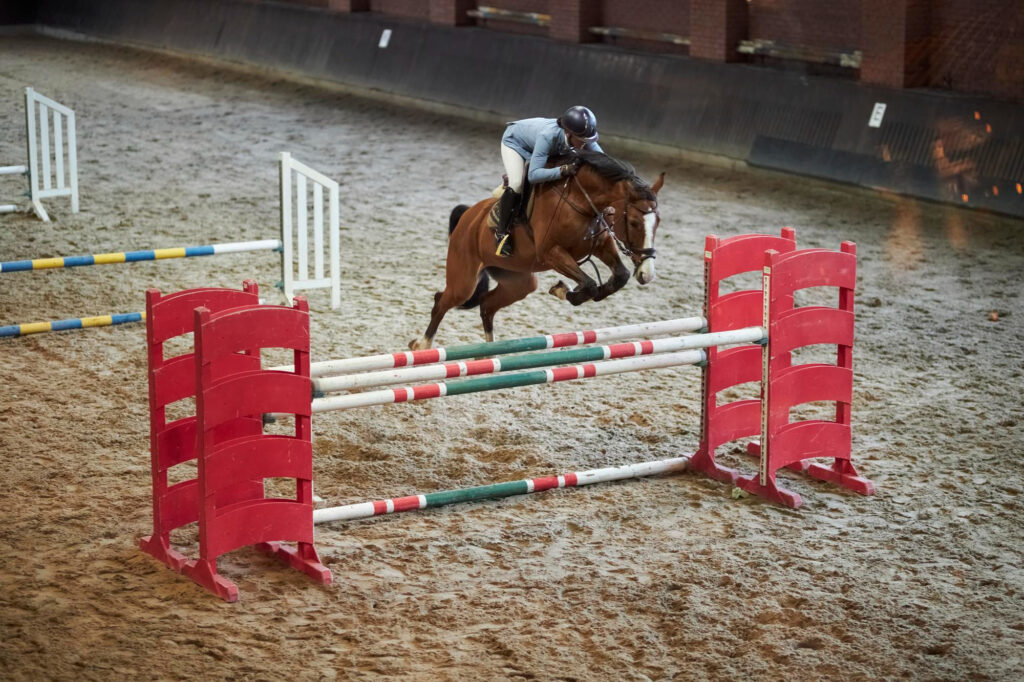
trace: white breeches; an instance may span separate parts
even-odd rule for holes
[[[520,194],[522,193],[526,162],[519,154],[519,153],[503,144],[501,144],[501,156],[505,171],[508,178],[509,187],[514,191]]]

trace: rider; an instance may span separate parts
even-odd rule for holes
[[[555,180],[574,174],[577,165],[569,164],[554,168],[546,168],[549,158],[555,158],[582,149],[599,152],[603,151],[597,142],[598,137],[596,117],[591,110],[583,106],[572,106],[557,119],[541,118],[528,118],[509,123],[501,139],[501,155],[508,180],[508,184],[493,211],[497,244],[496,255],[507,256],[513,252],[510,237],[513,213],[521,197],[525,165],[528,160],[530,167],[527,180],[532,184]]]

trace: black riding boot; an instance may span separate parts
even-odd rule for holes
[[[506,187],[504,192],[496,204],[495,224],[496,254],[504,257],[511,255],[513,249],[511,233],[514,222],[513,215],[519,203],[520,195],[510,188]]]

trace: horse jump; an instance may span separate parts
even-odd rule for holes
[[[580,475],[595,482],[686,469],[704,472],[778,503],[798,508],[800,497],[777,486],[776,470],[786,467],[871,495],[874,486],[857,475],[850,462],[849,406],[852,399],[852,294],[855,281],[855,248],[844,242],[841,252],[812,249],[796,251],[792,229],[780,236],[744,235],[724,240],[707,239],[705,255],[705,312],[710,332],[684,337],[537,354],[505,358],[506,369],[519,362],[551,365],[583,353],[614,359],[524,372],[312,399],[312,374],[308,356],[308,314],[301,298],[294,311],[273,306],[236,307],[239,291],[201,290],[208,306],[195,314],[194,326],[152,314],[148,325],[164,331],[152,341],[194,330],[198,355],[208,335],[218,343],[218,351],[195,363],[194,382],[198,415],[153,430],[154,530],[146,550],[174,568],[182,564],[166,541],[154,543],[153,538],[167,538],[170,529],[198,518],[202,535],[204,516],[197,513],[194,492],[211,507],[204,512],[231,542],[199,549],[203,574],[189,573],[201,584],[230,600],[238,594],[225,589],[216,573],[216,556],[237,546],[289,539],[299,542],[303,560],[280,558],[323,580],[310,544],[313,523],[431,507],[453,502],[500,497],[580,484]],[[259,414],[295,414],[297,434],[314,413],[608,375],[685,364],[701,364],[704,399],[700,447],[694,455],[659,462],[379,501],[315,511],[300,482],[311,476],[311,445],[289,454],[301,486],[286,530],[267,531],[253,500],[262,497],[261,478],[283,475],[260,457],[240,459],[235,450],[260,438]],[[469,362],[441,364],[442,360],[474,346],[427,351],[434,355],[399,353],[334,364],[370,376],[375,368],[392,367],[405,379],[420,371],[468,373]],[[758,433],[759,473],[745,477],[719,466],[713,456],[720,444]],[[840,307],[793,307],[793,290],[819,286],[840,287]],[[799,347],[824,343],[838,345],[837,365],[790,365],[790,353]],[[257,371],[260,347],[295,347],[294,371]],[[795,404],[836,401],[836,421],[789,421],[789,411]],[[164,485],[168,467],[192,458],[200,459],[199,477],[178,485],[184,492],[172,494]],[[719,280],[749,271],[763,271],[763,288],[718,294]],[[749,381],[761,381],[761,399],[718,404],[717,392]],[[185,383],[178,378],[173,396],[159,390],[160,381],[170,381],[151,352],[151,397],[163,393],[164,404],[184,398]],[[529,346],[558,339],[570,345],[598,336],[594,331],[525,339]],[[217,491],[205,486],[203,469],[215,466]],[[286,315],[299,329],[286,329],[270,322]],[[835,458],[832,468],[808,460],[820,457]],[[705,326],[702,318],[688,318],[695,331]],[[395,373],[383,372],[377,379],[393,383]],[[162,404],[151,404],[151,413],[162,418]],[[183,298],[179,316],[196,300]],[[181,357],[172,360],[184,370],[192,369]],[[515,340],[502,347],[502,352],[514,352]],[[374,387],[368,379],[358,387]],[[740,344],[719,350],[726,343]]]
[[[25,91],[26,109],[26,129],[28,164],[0,167],[0,175],[27,175],[29,182],[29,196],[32,208],[38,217],[47,223],[50,219],[42,204],[42,199],[66,196],[70,197],[72,213],[79,213],[79,205],[75,114],[73,110],[27,87]],[[19,210],[16,204],[0,205],[0,213],[11,213]]]
[[[115,264],[233,254],[258,251],[276,251],[281,253],[282,289],[290,304],[297,291],[318,288],[331,288],[331,308],[340,308],[340,253],[339,200],[337,183],[294,159],[286,152],[280,156],[281,182],[281,239],[273,239],[194,246],[34,259],[0,262],[0,274],[4,273]],[[128,313],[55,321],[0,326],[0,337],[137,322],[146,319],[143,312]],[[324,227],[328,229],[329,251],[325,250]],[[310,249],[313,257],[313,278],[309,275]],[[325,191],[329,203],[324,207]],[[312,244],[308,237],[312,228]],[[312,211],[312,226],[308,219]]]

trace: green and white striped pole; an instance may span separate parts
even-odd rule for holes
[[[689,461],[686,456],[671,459],[530,479],[381,500],[315,510],[313,516],[314,524],[361,519],[376,516],[448,505],[465,502],[494,499],[539,492],[556,488],[579,487],[598,483],[672,473],[685,470]]]

